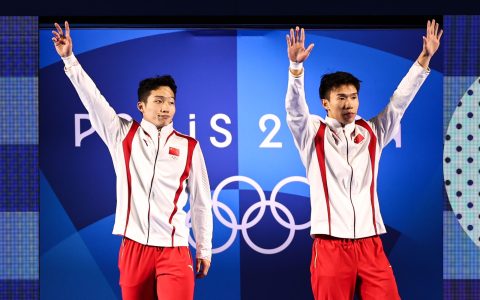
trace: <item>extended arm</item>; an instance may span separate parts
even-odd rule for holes
[[[308,130],[309,110],[306,102],[304,88],[304,76],[303,63],[308,57],[313,49],[314,45],[310,44],[306,50],[304,46],[305,38],[305,33],[303,28],[296,27],[295,31],[291,28],[290,35],[286,35],[288,55],[290,62],[290,67],[287,92],[286,95],[285,103],[287,115],[287,123],[289,128],[293,135],[296,146],[301,152],[305,147],[308,136]],[[302,155],[302,159],[304,162],[304,158]]]
[[[211,260],[212,238],[213,225],[211,193],[207,171],[203,155],[199,144],[197,143],[193,153],[190,174],[188,181],[188,189],[190,193],[190,201],[192,226],[196,241],[196,264],[197,278],[202,278],[207,275],[210,265]]]
[[[72,51],[73,45],[70,33],[69,23],[65,21],[65,34],[59,24],[55,23],[56,31],[52,31],[54,37],[52,38],[57,52],[62,59],[65,65],[64,71],[74,86],[84,106],[87,110],[93,127],[108,146],[112,145],[116,141],[120,140],[124,134],[130,122],[118,117],[116,113],[103,96],[87,73],[83,69],[74,55]]]
[[[427,22],[426,36],[423,37],[423,45],[422,50],[417,60],[400,83],[390,99],[389,103],[383,111],[377,116],[370,120],[374,125],[380,145],[382,148],[388,144],[397,132],[402,117],[406,110],[430,72],[429,65],[431,59],[438,49],[440,44],[440,40],[444,30],[439,30],[439,25],[433,20]]]

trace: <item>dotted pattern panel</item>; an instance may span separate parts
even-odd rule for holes
[[[475,185],[475,182],[479,183],[480,177],[480,77],[472,84],[459,102],[450,122],[445,138],[444,159],[444,175],[447,194],[452,208],[455,213],[458,220],[462,227],[476,244],[480,247],[480,193],[479,184]]]
[[[452,211],[445,211],[444,213],[443,222],[446,229],[443,234],[444,234],[443,252],[444,257],[443,266],[443,280],[479,280],[480,283],[480,248],[475,245],[459,224],[454,212]]]
[[[479,299],[480,291],[480,286],[479,281],[475,280],[445,280],[443,285],[444,289],[444,300],[463,300],[461,299],[470,300]]]
[[[38,17],[0,17],[0,129],[2,133],[0,139],[0,285],[0,299],[39,299],[38,226],[39,195],[38,190],[38,87],[37,83],[38,65]]]
[[[38,279],[39,270],[38,269],[38,253],[39,249],[38,236],[38,212],[0,212],[0,223],[3,225],[0,229],[0,235],[5,238],[0,239],[0,264],[3,268],[0,268],[0,280],[27,280]]]
[[[38,81],[36,77],[0,77],[0,131],[7,134],[0,135],[0,145],[10,144],[12,145],[27,144],[34,145],[38,144]]]
[[[0,280],[0,299],[10,300],[27,299],[39,299],[38,290],[39,292],[39,284],[38,280]]]
[[[38,199],[39,195],[38,164],[38,145],[0,145],[0,212],[39,212],[39,203]]]
[[[480,21],[480,16],[445,16],[444,21],[445,35],[442,42],[445,52],[444,75],[447,76],[480,76],[480,56],[478,53],[478,43],[480,39],[479,35]]]
[[[37,77],[38,71],[38,22],[36,17],[0,17],[0,77]]]
[[[478,213],[479,209],[480,189],[480,133],[480,105],[479,101],[480,51],[480,16],[445,16],[444,21],[445,35],[442,43],[445,51],[444,66],[444,149],[443,165],[445,185],[444,202],[443,287],[444,299],[452,300],[479,299],[480,283],[480,256],[479,237],[480,217]]]

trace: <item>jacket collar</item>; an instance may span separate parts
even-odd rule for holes
[[[355,130],[355,122],[352,122],[343,126],[340,122],[333,118],[331,118],[327,116],[325,119],[325,121],[331,130],[338,134],[341,133],[343,134],[342,130],[345,130],[345,134],[348,136],[352,135],[352,134]]]
[[[174,130],[173,125],[173,121],[169,124],[161,128],[161,130],[158,130],[156,126],[152,123],[144,119],[142,119],[141,124],[140,124],[143,130],[154,140],[158,137],[159,132],[160,134],[160,138],[161,140],[165,140],[173,131]]]

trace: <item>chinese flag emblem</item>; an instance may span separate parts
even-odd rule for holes
[[[169,147],[169,153],[170,155],[179,156],[180,153],[178,152],[180,152],[179,149],[173,147]]]
[[[358,134],[354,139],[354,143],[358,144],[359,143],[362,141],[363,141],[364,137],[360,134]]]

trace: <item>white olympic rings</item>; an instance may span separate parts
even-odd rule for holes
[[[281,252],[287,248],[293,240],[296,230],[303,230],[310,227],[310,221],[297,225],[292,214],[288,208],[275,200],[277,195],[282,187],[289,183],[296,182],[301,182],[308,185],[308,181],[305,177],[297,176],[288,177],[280,181],[273,189],[269,200],[267,200],[264,191],[258,183],[249,177],[241,176],[232,176],[222,181],[215,189],[212,198],[212,207],[215,217],[224,225],[233,230],[226,243],[219,247],[212,249],[213,254],[221,253],[226,250],[234,243],[238,230],[241,230],[245,242],[254,250],[263,254],[275,254]],[[289,230],[289,234],[286,240],[278,247],[271,249],[262,248],[255,244],[250,238],[247,231],[251,228],[259,223],[263,216],[267,206],[269,206],[273,216],[278,223]],[[245,182],[252,186],[257,192],[260,198],[259,201],[248,208],[243,216],[241,224],[238,224],[236,217],[232,210],[225,204],[218,201],[219,195],[225,186],[234,182]],[[286,215],[288,222],[282,219],[278,213],[277,208],[281,210]],[[257,216],[252,220],[248,222],[249,216],[257,209],[259,209]],[[227,221],[220,212],[219,208],[225,211],[231,221]],[[187,217],[187,224],[191,228],[191,215],[189,210]],[[195,248],[195,242],[189,234],[189,244]]]

